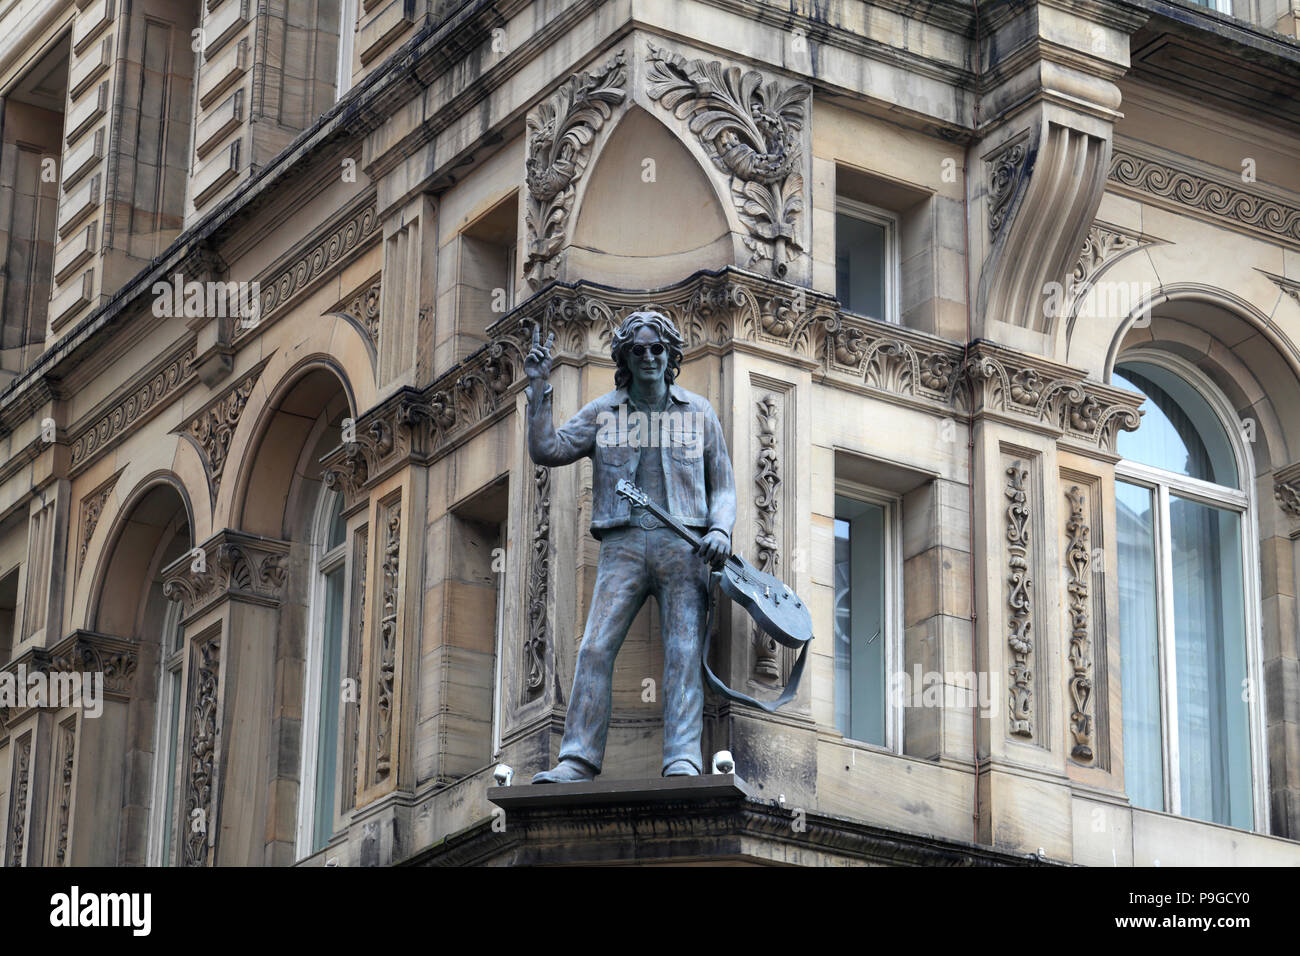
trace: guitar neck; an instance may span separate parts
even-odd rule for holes
[[[641,507],[648,511],[686,541],[693,546],[698,546],[701,540],[700,536],[678,522],[652,501],[647,500]]]

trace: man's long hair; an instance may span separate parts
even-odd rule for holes
[[[668,350],[668,360],[665,372],[665,381],[669,386],[673,383],[679,371],[684,349],[684,340],[671,319],[662,313],[651,311],[637,311],[628,315],[612,336],[611,355],[616,364],[615,381],[616,388],[626,388],[631,381],[631,373],[628,367],[628,353],[638,329],[648,327],[654,330]]]

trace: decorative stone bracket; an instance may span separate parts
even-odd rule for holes
[[[212,536],[201,546],[187,553],[163,570],[163,592],[168,599],[184,603],[184,618],[187,622],[223,598],[230,597],[267,606],[278,605],[287,571],[286,560],[290,547],[288,542],[226,529]]]

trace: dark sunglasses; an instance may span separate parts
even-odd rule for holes
[[[643,356],[648,347],[653,356],[659,356],[663,354],[665,350],[665,346],[661,343],[657,343],[647,346],[648,345],[638,343],[631,346],[631,352],[638,358]]]

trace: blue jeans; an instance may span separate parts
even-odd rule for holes
[[[602,766],[611,711],[611,688],[614,663],[631,623],[649,595],[655,595],[660,609],[664,650],[663,701],[663,767],[683,758],[702,771],[701,749],[703,692],[700,656],[708,607],[709,567],[686,542],[669,529],[626,526],[606,531],[601,541],[595,586],[583,639],[579,651],[559,758],[579,758],[599,771]]]

